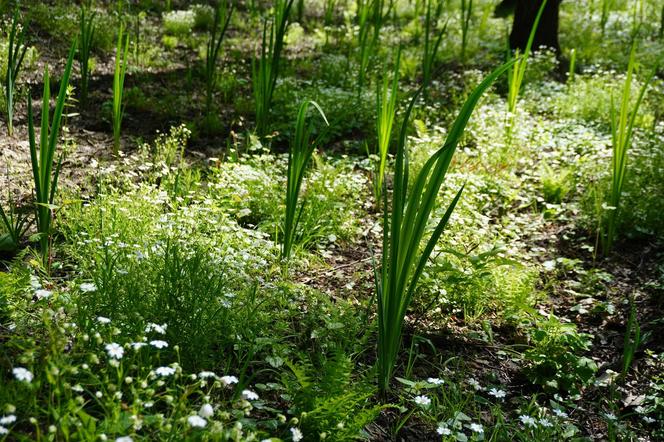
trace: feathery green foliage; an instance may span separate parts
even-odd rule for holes
[[[295,135],[290,147],[288,161],[287,180],[285,204],[285,215],[283,229],[283,243],[281,251],[282,259],[289,259],[296,239],[296,232],[304,205],[298,205],[299,194],[306,169],[317,143],[311,140],[312,124],[307,122],[307,114],[310,104],[314,106],[325,122],[329,124],[323,111],[318,104],[312,101],[305,101],[300,106],[297,117]]]
[[[114,142],[114,153],[118,156],[120,145],[121,125],[124,114],[124,107],[123,103],[124,87],[125,78],[128,61],[129,36],[124,34],[124,26],[121,22],[119,29],[116,50],[113,89],[113,108],[112,119]]]
[[[205,72],[206,88],[206,112],[209,117],[212,106],[212,98],[214,89],[216,85],[217,75],[217,65],[220,48],[225,36],[226,31],[230,22],[234,8],[233,4],[229,7],[227,0],[222,0],[215,9],[214,16],[214,23],[210,33],[206,48],[206,68]]]
[[[457,193],[422,250],[421,245],[435,202],[460,139],[474,109],[485,90],[515,62],[511,60],[494,71],[478,85],[465,102],[450,131],[443,146],[430,157],[416,177],[409,193],[408,157],[406,139],[410,115],[418,94],[413,97],[404,118],[397,146],[393,191],[391,207],[388,207],[387,196],[384,196],[382,268],[377,278],[378,320],[378,385],[383,394],[389,387],[400,346],[404,318],[415,293],[419,279],[435,246],[444,230],[461,195],[463,188]]]
[[[432,3],[436,0],[428,0],[425,19],[424,40],[424,44],[422,60],[422,69],[424,89],[423,92],[426,97],[428,95],[427,91],[430,83],[434,63],[436,59],[442,40],[447,28],[447,21],[444,25],[434,40],[434,32],[442,11],[442,2],[437,2],[436,6],[432,14]]]
[[[386,74],[384,75],[382,86],[377,85],[377,117],[376,121],[377,139],[377,152],[379,157],[374,179],[374,194],[378,203],[380,200],[383,186],[385,171],[394,122],[396,115],[396,107],[398,98],[399,76],[401,50],[399,49],[396,56],[396,60],[391,85]]]
[[[51,98],[48,68],[45,68],[43,81],[44,85],[39,143],[36,142],[31,99],[28,100],[28,124],[31,159],[33,176],[35,188],[36,218],[42,256],[45,267],[49,269],[50,243],[54,205],[60,171],[62,166],[63,155],[60,155],[54,168],[54,160],[57,147],[62,116],[65,105],[74,56],[76,51],[76,42],[71,47],[63,74],[52,119],[49,115],[50,98]]]
[[[95,24],[96,12],[89,14],[87,10],[83,5],[80,12],[79,29],[79,45],[78,58],[81,78],[80,95],[80,102],[83,107],[87,104],[87,100],[90,74],[89,69],[89,61],[96,30],[96,22]]]
[[[611,173],[611,183],[604,217],[600,217],[601,221],[601,237],[604,255],[612,250],[617,231],[621,207],[620,202],[627,170],[628,152],[631,146],[634,126],[637,115],[647,89],[655,74],[655,70],[644,83],[639,92],[635,104],[631,106],[631,95],[632,85],[636,63],[636,41],[632,46],[628,67],[619,109],[616,109],[612,98],[611,116],[612,150]]]
[[[256,116],[256,131],[259,136],[265,136],[268,130],[268,121],[272,103],[272,99],[278,77],[285,35],[289,24],[289,16],[294,0],[276,0],[274,7],[274,11],[268,40],[267,33],[268,22],[264,21],[261,50],[261,55],[259,61],[252,60],[252,77]]]
[[[19,12],[17,7],[13,15],[9,36],[6,73],[4,81],[5,91],[5,111],[7,118],[7,129],[9,136],[13,136],[13,116],[15,103],[16,83],[26,52],[27,48],[25,44],[25,28],[19,24]]]

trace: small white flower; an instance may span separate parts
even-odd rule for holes
[[[651,424],[657,421],[653,418],[648,416],[643,416],[642,420],[648,424]]]
[[[95,319],[101,324],[108,324],[112,321],[110,319],[102,316],[99,316]]]
[[[7,415],[9,416],[4,416],[1,418],[0,419],[0,425],[7,425],[15,422],[16,420],[16,416],[14,415]]]
[[[134,350],[138,350],[147,345],[146,343],[142,342],[135,342],[130,344]]]
[[[133,439],[129,436],[125,436],[117,438],[116,438],[115,442],[133,442]]]
[[[154,402],[150,401],[146,401],[148,402],[143,403],[143,407],[147,409],[152,408],[154,406]]]
[[[107,353],[110,358],[118,359],[118,360],[122,358],[124,354],[124,349],[119,344],[115,343],[110,343],[105,346]]]
[[[494,388],[490,388],[492,389],[487,393],[497,398],[498,399],[502,399],[506,397],[506,392],[502,390]]]
[[[239,382],[238,378],[234,376],[230,376],[226,375],[227,376],[223,376],[220,378],[222,383],[226,386],[233,384],[235,384]]]
[[[21,367],[17,367],[12,370],[13,374],[16,379],[20,381],[24,381],[28,383],[30,383],[33,379],[33,375],[30,371],[25,368]]]
[[[611,413],[606,413],[605,416],[608,420],[614,421],[618,419],[617,418],[615,414]]]
[[[89,292],[93,292],[97,290],[97,288],[95,284],[93,283],[84,283],[79,286],[79,287],[81,291],[85,293]]]
[[[0,435],[5,435],[9,433],[9,430],[3,426],[0,426]]]
[[[471,431],[481,434],[484,432],[483,427],[482,425],[474,423],[471,423],[470,426]]]
[[[519,418],[524,426],[529,426],[533,427],[536,426],[536,421],[533,417],[526,415],[520,415]]]
[[[214,411],[213,407],[209,404],[206,404],[202,405],[198,413],[199,416],[203,418],[208,418],[214,415]]]
[[[35,291],[35,295],[38,300],[48,298],[52,295],[52,291],[51,291],[44,289],[40,289]]]
[[[293,442],[298,442],[302,440],[303,439],[303,435],[301,431],[297,428],[290,428],[292,439]]]
[[[414,402],[418,405],[419,405],[423,407],[428,407],[431,403],[431,399],[428,397],[423,395],[419,395],[414,398]]]
[[[207,421],[199,416],[195,415],[194,415],[187,417],[187,420],[190,426],[193,427],[199,428],[203,428],[207,425]]]
[[[201,371],[198,375],[199,377],[204,379],[209,378],[216,378],[216,374],[214,372],[208,371]]]
[[[451,435],[452,432],[451,431],[445,424],[439,424],[438,428],[437,429],[437,433],[444,436]]]
[[[444,384],[444,380],[438,378],[434,378],[431,377],[427,378],[427,382],[432,384],[439,385],[440,385]]]
[[[101,391],[97,391],[95,394],[95,395],[97,398],[101,398],[103,397],[103,393]]]
[[[154,331],[162,335],[166,333],[167,325],[168,324],[158,325],[160,324],[150,323],[145,327],[145,332],[148,333],[152,331]]]
[[[483,389],[482,387],[476,379],[472,378],[471,378],[467,381],[470,386],[472,386],[476,391],[480,391]]]
[[[549,428],[553,426],[553,425],[549,419],[545,418],[541,418],[539,421],[539,423],[542,427]]]
[[[156,374],[160,376],[166,377],[174,374],[175,373],[175,369],[171,367],[158,367],[155,371]]]
[[[565,412],[559,409],[555,408],[554,410],[553,408],[553,413],[560,418],[568,418],[568,414]]]
[[[639,406],[635,407],[635,412],[639,414],[645,414],[646,412],[645,408],[642,406]]]
[[[152,340],[154,341],[150,341],[150,345],[154,346],[156,348],[160,349],[168,347],[168,343],[166,341],[160,340]]]
[[[259,397],[255,392],[246,389],[242,391],[242,396],[247,400],[257,400],[260,398]]]

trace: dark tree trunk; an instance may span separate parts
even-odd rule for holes
[[[510,46],[513,50],[518,49],[523,52],[526,48],[530,33],[543,0],[516,0],[512,30],[510,36]],[[559,9],[562,0],[548,0],[541,17],[540,22],[535,34],[532,48],[533,50],[544,46],[554,49],[556,53],[560,52],[558,39]]]

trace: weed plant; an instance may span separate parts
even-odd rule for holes
[[[302,214],[304,204],[297,204],[306,169],[310,161],[316,145],[311,139],[312,129],[312,124],[307,122],[307,113],[310,105],[313,105],[320,114],[326,124],[329,124],[323,111],[318,104],[312,101],[304,101],[300,107],[297,117],[295,135],[290,148],[288,162],[285,207],[285,214],[283,228],[283,242],[281,254],[282,259],[289,259],[295,242],[298,227]]]
[[[479,84],[467,99],[452,126],[444,144],[425,164],[416,177],[409,192],[408,158],[406,148],[406,140],[409,118],[418,94],[413,97],[404,118],[397,146],[392,201],[388,208],[387,196],[384,197],[382,266],[376,282],[378,305],[378,383],[380,391],[384,393],[388,390],[400,347],[404,318],[415,293],[419,279],[435,246],[443,232],[461,195],[462,187],[452,201],[422,250],[420,246],[437,196],[465,127],[477,103],[484,92],[495,80],[513,65],[513,60],[498,68]]]
[[[124,115],[124,105],[123,101],[124,91],[124,85],[128,61],[129,36],[124,34],[124,25],[120,24],[118,34],[115,58],[113,88],[112,125],[113,126],[114,152],[116,156],[119,154],[121,135],[121,126]]]
[[[13,124],[16,89],[16,83],[27,49],[25,42],[25,34],[26,28],[19,23],[19,12],[17,7],[13,15],[9,35],[6,72],[4,80],[5,98],[5,111],[7,119],[7,129],[9,136],[13,136]]]
[[[53,211],[57,208],[54,204],[58,186],[58,181],[64,155],[60,155],[54,167],[54,161],[60,134],[61,121],[67,95],[73,60],[76,50],[76,42],[71,47],[63,74],[52,119],[49,115],[50,102],[51,96],[48,68],[45,67],[43,81],[44,85],[39,144],[36,142],[31,99],[28,100],[28,124],[30,151],[35,191],[35,205],[37,228],[43,264],[48,269],[50,265],[50,244],[52,231]]]

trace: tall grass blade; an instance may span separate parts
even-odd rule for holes
[[[281,257],[286,260],[290,258],[293,246],[296,241],[297,229],[304,205],[299,205],[298,200],[305,172],[316,146],[316,142],[311,140],[312,123],[307,121],[307,115],[310,105],[314,106],[325,122],[329,125],[328,121],[322,109],[315,101],[305,101],[300,105],[296,122],[296,128],[294,138],[291,143],[288,162],[285,207],[285,215],[283,229],[283,243],[281,253]]]
[[[7,129],[9,137],[13,135],[13,119],[15,103],[16,83],[27,49],[25,42],[25,27],[19,24],[19,12],[17,7],[12,17],[12,21],[9,35],[6,72],[4,80],[5,98],[5,111],[7,118]]]
[[[83,107],[87,104],[88,91],[89,87],[90,67],[89,62],[97,27],[95,22],[96,16],[95,12],[90,13],[85,6],[82,5],[79,20],[79,46],[78,57],[81,79],[80,102]]]
[[[114,152],[116,156],[119,154],[120,145],[121,129],[122,120],[124,115],[124,107],[123,103],[124,87],[125,78],[128,61],[129,35],[124,35],[124,25],[121,23],[119,28],[116,49],[114,74],[113,89],[113,108],[112,119],[114,143]]]
[[[395,65],[391,85],[386,74],[384,76],[382,86],[377,85],[377,118],[376,122],[377,136],[378,165],[374,178],[374,194],[378,203],[381,198],[381,193],[383,185],[387,160],[394,122],[396,115],[396,108],[398,97],[399,75],[401,52],[401,48],[397,52]]]
[[[233,4],[229,8],[227,0],[222,0],[215,9],[213,26],[211,32],[206,48],[206,68],[205,72],[206,86],[206,114],[210,116],[212,105],[212,99],[217,77],[217,68],[219,52],[234,10]]]
[[[400,346],[404,319],[418,284],[419,279],[438,240],[442,234],[461,195],[463,187],[459,190],[423,247],[422,243],[436,199],[466,125],[482,94],[495,80],[512,66],[515,61],[511,60],[492,72],[469,96],[452,126],[444,144],[426,163],[417,175],[409,193],[408,158],[406,140],[410,115],[421,90],[413,97],[404,117],[397,147],[394,177],[394,189],[390,208],[385,195],[383,217],[384,223],[382,265],[378,287],[378,382],[381,392],[385,393],[389,387]]]
[[[44,267],[49,268],[51,228],[53,219],[52,214],[63,157],[60,155],[54,167],[54,160],[60,132],[60,127],[67,94],[74,56],[76,52],[76,41],[71,47],[60,85],[52,118],[50,116],[50,81],[48,67],[45,68],[43,81],[44,85],[39,145],[36,141],[31,98],[28,102],[28,128],[30,149],[35,195],[37,228]]]

